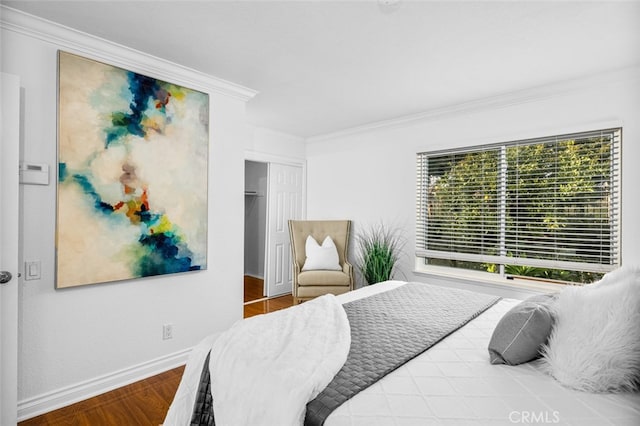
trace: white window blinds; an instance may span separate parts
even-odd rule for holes
[[[619,210],[620,150],[621,128],[518,141],[459,150],[417,153],[417,197],[416,256],[421,257],[509,265],[520,265],[591,272],[606,272],[619,263]]]

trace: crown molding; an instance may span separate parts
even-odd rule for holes
[[[555,83],[506,93],[433,109],[419,113],[371,123],[326,134],[307,138],[306,143],[313,144],[364,133],[379,130],[403,127],[453,116],[479,112],[486,110],[509,107],[558,97],[575,92],[612,83],[621,84],[640,79],[640,63],[632,66],[593,75]]]
[[[157,57],[80,31],[0,4],[0,28],[37,39],[73,53],[81,55],[156,78],[173,80],[192,88],[211,93],[216,93],[235,98],[246,102],[255,96],[258,92],[254,90]]]

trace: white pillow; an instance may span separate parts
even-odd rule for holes
[[[317,270],[343,270],[339,263],[339,258],[336,246],[330,236],[327,236],[320,247],[317,242],[310,234],[307,238],[305,246],[306,258],[302,271]]]
[[[582,287],[569,287],[560,293],[555,305],[555,324],[548,341],[542,350],[542,360],[544,369],[565,386],[583,391],[600,392],[632,391],[640,388],[640,269],[622,268],[605,276],[600,282]]]

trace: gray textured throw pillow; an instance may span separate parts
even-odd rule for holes
[[[488,347],[491,364],[499,364],[516,365],[528,362],[539,357],[539,351],[542,345],[546,343],[552,329],[554,320],[551,307],[558,295],[552,294],[544,294],[530,297],[509,310],[501,319],[495,328]]]

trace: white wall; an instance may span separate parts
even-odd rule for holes
[[[21,160],[50,165],[52,182],[47,186],[21,185],[22,231],[21,248],[22,260],[40,260],[42,264],[42,280],[21,282],[19,301],[19,417],[25,418],[87,396],[158,372],[184,362],[187,351],[204,336],[214,331],[225,329],[242,315],[243,235],[244,150],[251,145],[252,131],[245,122],[245,102],[254,92],[228,84],[152,57],[3,9],[2,34],[2,71],[21,76],[23,112]],[[67,50],[210,93],[210,110],[208,270],[58,290],[54,288],[54,250],[56,194],[55,175],[57,168],[56,137],[57,49]],[[173,340],[162,340],[162,326],[165,322],[174,324]]]
[[[619,125],[623,127],[622,158],[622,258],[625,263],[640,263],[640,223],[637,219],[640,203],[638,184],[640,180],[640,89],[640,72],[637,68],[499,97],[418,116],[404,118],[377,125],[310,140],[307,144],[307,164],[308,218],[351,218],[354,222],[353,230],[356,234],[362,227],[382,221],[387,225],[400,227],[407,241],[407,249],[398,279],[425,281],[424,277],[414,273],[415,221],[415,157],[418,152],[522,139]]]
[[[259,161],[265,161],[286,162],[290,160],[294,162],[299,162],[304,160],[305,156],[305,146],[303,138],[267,128],[251,126],[251,132],[252,136],[250,145],[247,146],[246,155],[246,159],[253,159]]]

